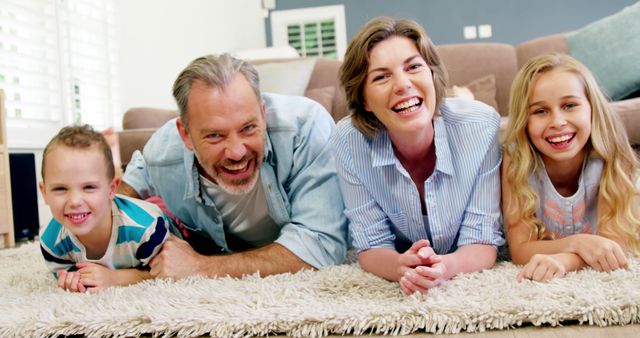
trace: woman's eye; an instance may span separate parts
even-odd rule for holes
[[[373,82],[380,81],[386,78],[386,75],[384,74],[380,74],[373,76],[371,81]]]
[[[570,110],[578,106],[578,104],[572,103],[568,103],[566,104],[565,105],[565,109]]]

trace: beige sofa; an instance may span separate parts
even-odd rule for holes
[[[527,41],[517,46],[498,43],[453,44],[438,46],[438,51],[448,71],[450,85],[464,86],[469,88],[476,98],[495,107],[502,117],[501,133],[506,127],[506,116],[508,112],[509,90],[514,77],[520,66],[533,56],[550,52],[568,53],[569,49],[563,34],[557,34]],[[123,130],[119,133],[120,151],[123,165],[127,164],[134,150],[142,148],[153,131],[169,119],[178,115],[175,111],[151,108],[132,108],[125,113],[123,120]],[[305,95],[319,102],[329,111],[336,121],[348,114],[343,91],[339,88],[338,77],[340,61],[319,58],[315,64],[305,91]],[[622,117],[632,144],[636,146],[640,145],[640,98],[634,98],[613,103],[614,110]],[[267,62],[292,62],[288,60],[272,60]]]

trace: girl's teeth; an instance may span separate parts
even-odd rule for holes
[[[555,143],[563,142],[568,140],[573,136],[569,135],[563,135],[565,136],[561,136],[550,138],[549,139],[550,142]]]

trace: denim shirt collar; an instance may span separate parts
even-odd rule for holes
[[[448,175],[453,175],[454,171],[449,142],[445,125],[442,117],[438,116],[434,118],[434,141],[436,149],[436,162],[435,171],[439,171]],[[393,165],[399,162],[394,152],[392,142],[386,129],[377,133],[372,139],[371,155],[373,167],[379,167]]]
[[[196,158],[194,152],[186,148],[183,154],[184,160],[184,168],[186,175],[185,187],[185,191],[183,199],[195,199],[199,202],[202,203],[199,197],[200,190],[199,185],[199,174],[197,168],[196,162]]]

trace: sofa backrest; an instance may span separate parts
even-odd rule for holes
[[[522,67],[530,58],[540,55],[555,52],[559,53],[570,54],[569,47],[565,39],[566,33],[560,33],[530,40],[522,43],[517,46],[516,49],[518,65],[518,69]]]
[[[468,86],[471,82],[492,74],[495,78],[495,99],[498,105],[497,109],[501,116],[506,116],[508,112],[508,108],[509,94],[511,83],[517,71],[517,64],[515,48],[511,45],[499,43],[472,43],[468,44],[450,44],[440,45],[436,47],[439,55],[447,70],[449,77],[449,86]]]
[[[151,128],[156,129],[162,126],[169,120],[178,116],[178,111],[174,110],[146,107],[135,107],[137,108],[132,108],[126,111],[123,117],[123,130],[146,128]]]

